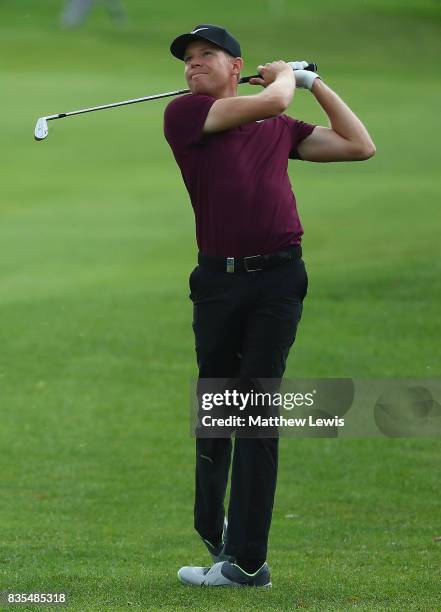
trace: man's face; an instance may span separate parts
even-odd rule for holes
[[[232,83],[234,72],[239,73],[234,58],[215,45],[207,41],[201,40],[190,43],[187,47],[184,54],[185,76],[188,86],[192,93],[201,93],[215,96],[221,92]]]

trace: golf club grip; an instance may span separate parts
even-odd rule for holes
[[[261,74],[257,74],[255,75],[243,77],[240,79],[239,84],[241,84],[248,83],[250,79],[255,78],[261,78]],[[313,62],[308,64],[308,66],[306,66],[305,70],[313,72],[317,72],[317,64]]]

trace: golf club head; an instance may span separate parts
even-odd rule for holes
[[[38,141],[44,140],[48,135],[48,128],[47,121],[46,117],[42,117],[38,119],[38,120],[35,127],[34,136],[35,140]]]

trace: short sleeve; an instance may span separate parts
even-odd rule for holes
[[[211,96],[199,94],[190,94],[176,98],[166,106],[164,117],[164,134],[170,146],[174,152],[181,150],[190,145],[198,144],[201,140],[203,136],[203,127],[210,108],[216,99]]]
[[[297,149],[298,145],[306,138],[310,135],[317,126],[314,124],[307,123],[290,117],[286,115],[281,115],[287,125],[290,131],[292,144],[289,156],[290,159],[301,159]]]

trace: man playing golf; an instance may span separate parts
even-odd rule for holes
[[[251,85],[262,85],[264,89],[255,95],[237,96],[237,88],[243,63],[239,42],[225,28],[201,23],[192,32],[176,37],[171,46],[172,54],[184,62],[185,77],[191,93],[172,100],[165,110],[164,132],[180,169],[194,209],[198,250],[198,265],[191,274],[189,281],[194,310],[193,322],[199,378],[282,379],[290,347],[294,341],[307,289],[307,277],[300,244],[303,232],[287,172],[288,159],[320,162],[365,160],[374,155],[375,147],[363,124],[340,98],[314,72],[295,70],[282,60],[258,66],[260,77],[250,80]],[[194,525],[215,563],[210,567],[182,566],[177,575],[185,584],[215,586],[272,586],[266,561],[268,540],[277,478],[278,438],[235,437],[227,523],[223,511],[232,450],[232,438],[196,438],[196,480]],[[329,118],[330,127],[317,126],[297,120],[283,114],[293,99],[296,86],[309,89]]]

